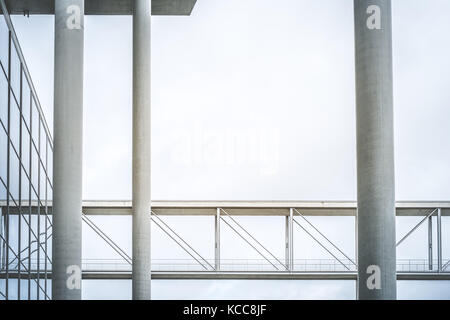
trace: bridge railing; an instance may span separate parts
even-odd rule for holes
[[[356,272],[357,268],[350,260],[322,259],[295,259],[293,272],[308,272],[312,273],[319,272],[329,273]],[[222,259],[220,262],[220,272],[289,272],[286,270],[277,270],[267,261],[263,259]],[[152,259],[152,271],[157,272],[214,272],[214,269],[206,270],[193,259]],[[131,265],[123,259],[84,259],[82,263],[82,269],[86,272],[131,272]],[[433,267],[430,271],[428,259],[397,259],[397,271],[402,273],[433,272],[437,272],[437,260],[433,260]],[[18,270],[17,262],[11,261],[9,271],[13,272]],[[38,264],[36,260],[32,260],[30,266],[31,271],[38,270]],[[42,270],[45,262],[39,261],[39,270]],[[441,271],[450,273],[450,266]],[[214,260],[212,259],[207,261],[214,265]],[[21,268],[21,272],[28,272],[28,270]],[[344,262],[345,268],[340,262]]]

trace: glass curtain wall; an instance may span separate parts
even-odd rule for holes
[[[52,153],[53,148],[51,135],[37,97],[9,16],[6,10],[4,1],[0,0],[1,9],[0,14],[0,208],[1,212],[0,227],[0,299],[51,299],[50,271],[51,267],[51,244],[52,220],[51,216],[52,178]]]

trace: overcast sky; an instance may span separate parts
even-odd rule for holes
[[[152,199],[201,200],[356,200],[356,171],[353,0],[262,0],[198,0],[191,17],[152,17]],[[394,0],[393,5],[394,87],[396,200],[450,200],[450,150],[448,146],[450,109],[450,43],[448,39],[450,31],[450,2],[446,0]],[[83,199],[131,199],[131,17],[102,17],[86,16],[85,22],[84,143]],[[13,17],[16,30],[48,122],[52,128],[53,98],[53,34],[54,20],[52,16]],[[303,283],[294,289],[292,283],[273,282],[269,285],[242,282],[198,283],[191,283],[202,297],[235,297],[235,292],[244,292],[242,297],[282,297],[287,289],[293,298],[354,298],[354,282]],[[206,255],[212,258],[212,220],[199,220],[194,224],[182,219],[168,220]],[[283,253],[284,221],[265,220],[257,223],[243,218],[242,222],[260,236],[280,257]],[[353,258],[353,220],[325,221],[317,221]],[[98,220],[125,248],[130,249],[129,220]],[[399,255],[403,258],[426,258],[426,229],[422,228]],[[159,258],[185,256],[156,230],[153,235],[153,256]],[[256,258],[255,253],[230,234],[229,244],[222,253],[229,258]],[[302,235],[297,235],[297,258],[328,257]],[[84,258],[115,257],[107,249],[90,243],[94,236],[85,230]],[[423,295],[450,298],[448,282],[421,285]],[[180,284],[154,281],[153,295],[157,298],[175,297],[171,286]],[[413,297],[412,284],[399,284],[399,297]],[[397,231],[398,238],[418,221],[404,219]],[[206,235],[198,235],[192,227],[203,224]],[[130,290],[121,283],[115,293],[122,292],[128,297]],[[87,290],[85,285],[84,297],[97,297],[94,290]]]

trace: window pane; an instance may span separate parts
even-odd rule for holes
[[[5,183],[6,183],[7,175],[7,144],[8,146],[7,140],[7,136],[3,128],[0,128],[0,176]]]
[[[3,66],[7,66],[8,65],[7,60],[8,62],[8,43],[9,31],[3,16],[0,16],[0,62]]]
[[[1,71],[0,73],[0,119],[6,129],[7,125],[8,107],[8,85],[7,80],[3,73]]]
[[[10,138],[18,154],[20,151],[19,152],[20,142],[20,111],[19,107],[16,103],[15,101],[11,100],[10,111]]]
[[[10,183],[9,188],[10,193],[13,199],[17,202],[19,198],[19,178],[18,180],[19,172],[19,159],[18,159],[16,154],[11,147],[10,152],[10,162],[9,173],[10,177],[9,182]]]
[[[21,71],[20,66],[21,66],[19,58],[15,49],[12,43],[11,44],[12,48],[11,49],[11,68],[10,72],[11,76],[11,87],[13,95],[11,98],[12,101],[15,98],[18,103],[20,99],[20,77]]]
[[[22,97],[22,115],[25,120],[25,121],[29,126],[30,121],[29,116],[30,118],[30,90],[25,80],[23,80]],[[25,76],[23,76],[23,79],[25,79]]]

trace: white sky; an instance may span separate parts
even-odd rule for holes
[[[356,200],[354,45],[353,40],[353,0],[280,0],[275,3],[269,0],[198,0],[191,17],[152,17],[152,199],[229,200],[245,199],[250,200]],[[448,146],[450,105],[450,44],[448,38],[450,30],[450,2],[446,0],[394,0],[393,6],[394,82],[396,193],[397,200],[450,200],[450,150]],[[131,17],[100,17],[86,16],[85,21],[84,167],[83,199],[131,199]],[[53,91],[53,16],[21,17],[12,18],[50,127],[52,123]],[[258,226],[243,219],[243,223],[264,237],[267,230],[276,235],[264,239],[282,256],[283,223],[264,220]],[[342,230],[353,230],[352,222],[343,225],[338,235],[333,221],[316,221],[350,253],[353,243],[352,235],[343,235]],[[425,228],[401,255],[405,258],[426,257]],[[154,248],[153,257],[183,256],[155,231],[153,242],[165,244]],[[125,248],[131,246],[129,233],[117,228],[124,221],[109,222],[101,221]],[[337,285],[336,293],[322,288],[322,297],[352,297],[354,284]],[[251,250],[235,250],[243,244],[234,238],[224,254],[253,258]],[[191,235],[191,239],[207,256],[213,253],[202,236]],[[84,256],[112,255],[105,249],[91,248],[87,239]],[[186,220],[170,222],[188,236],[190,227],[186,227]],[[415,224],[416,220],[406,222],[398,228],[398,236]],[[305,249],[297,255],[317,257],[317,250]],[[255,291],[242,283],[229,285],[237,292],[242,285],[249,292]],[[158,297],[166,297],[171,283],[156,293]],[[430,295],[441,292],[450,298],[448,290],[429,289]],[[298,235],[299,247],[309,248]],[[411,297],[410,290],[403,290],[405,297]],[[227,293],[217,293],[217,297],[227,297]],[[306,297],[302,291],[293,297]],[[205,237],[212,236],[212,228]]]

